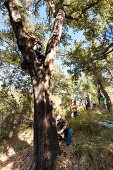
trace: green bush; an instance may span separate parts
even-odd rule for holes
[[[100,131],[103,129],[98,123],[94,121],[93,116],[88,114],[80,114],[80,115],[73,119],[71,118],[67,121],[69,121],[69,126],[73,128],[75,132],[77,129],[77,131],[81,131],[89,135],[94,134],[92,135],[96,135],[102,132]]]
[[[8,137],[8,131],[4,130],[0,130],[0,143],[4,138]]]
[[[19,150],[23,150],[27,148],[28,146],[28,144],[24,142],[22,142],[18,144],[18,148]]]
[[[3,132],[1,134],[1,139],[4,138],[6,137],[4,136],[9,136],[10,132],[15,132],[21,124],[26,124],[26,122],[31,121],[32,117],[31,118],[32,113],[33,103],[32,95],[26,91],[19,91],[15,89],[11,90],[13,89],[2,88],[0,91],[0,125],[0,130],[1,128]]]
[[[27,124],[23,124],[17,127],[19,128],[16,129],[16,133],[17,132],[23,131],[29,128],[29,125]]]

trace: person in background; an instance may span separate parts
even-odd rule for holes
[[[90,104],[90,100],[88,95],[85,100],[86,111],[87,110],[89,109],[91,105]]]
[[[71,117],[74,118],[77,116],[77,109],[78,107],[76,103],[76,100],[74,100],[71,105]]]
[[[98,96],[98,100],[100,105],[100,99],[102,96],[102,95],[99,91]]]
[[[100,99],[100,103],[104,108],[105,106],[105,97],[102,95],[101,95]]]
[[[64,118],[60,115],[59,114],[56,118],[56,123],[58,138],[58,140],[63,140],[61,139],[66,140],[66,144],[67,146],[70,145],[73,135],[73,129],[69,127],[69,126],[65,118]]]
[[[93,105],[92,109],[95,110],[97,109],[97,106],[94,102]]]

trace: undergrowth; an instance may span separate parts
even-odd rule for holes
[[[74,130],[74,137],[72,142],[74,147],[73,150],[75,158],[76,159],[78,160],[78,164],[77,162],[78,168],[80,170],[83,168],[84,170],[89,169],[95,170],[106,169],[106,170],[110,169],[112,170],[113,164],[113,129],[111,129],[105,128],[98,124],[98,121],[111,120],[113,120],[113,116],[111,115],[103,114],[98,114],[92,111],[93,112],[89,111],[91,112],[87,112],[79,114],[75,119],[69,119],[69,124]],[[83,158],[85,161],[86,162],[82,162],[83,165],[81,165],[81,161]]]

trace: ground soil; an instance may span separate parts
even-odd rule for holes
[[[94,139],[90,140],[85,139],[85,141],[87,140],[88,142],[84,143],[84,152],[81,151],[81,141],[83,141],[85,137],[81,135],[83,138],[80,139],[75,132],[71,145],[69,146],[65,146],[65,141],[61,141],[60,144],[60,155],[58,155],[57,161],[57,165],[56,170],[113,170],[113,149],[110,153],[109,158],[106,159],[105,155],[101,153],[98,155],[94,155],[95,157],[93,158],[91,153],[88,151],[90,144]],[[3,142],[0,147],[0,170],[28,170],[32,160],[33,140],[33,133],[31,129],[28,129],[23,132],[5,141],[5,139]]]

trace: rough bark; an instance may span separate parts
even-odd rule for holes
[[[107,92],[104,88],[101,82],[101,81],[98,80],[98,83],[101,91],[104,95],[106,100],[106,104],[108,112],[110,112],[111,114],[112,110],[112,105],[111,100]]]
[[[65,15],[63,11],[59,10],[55,20],[52,33],[49,41],[48,42],[45,54],[45,59],[44,63],[40,63],[33,49],[34,41],[35,41],[35,37],[31,36],[25,29],[18,9],[14,3],[13,0],[8,0],[10,1],[5,1],[5,5],[7,9],[9,14],[10,22],[13,28],[19,49],[21,52],[23,56],[24,62],[25,67],[27,68],[32,80],[34,96],[34,151],[33,162],[30,168],[30,170],[53,170],[55,167],[55,160],[57,156],[58,150],[58,146],[57,133],[54,119],[52,115],[52,102],[50,96],[50,80],[52,67],[54,59],[56,52],[56,48],[59,41],[61,37],[62,31],[62,26]]]

